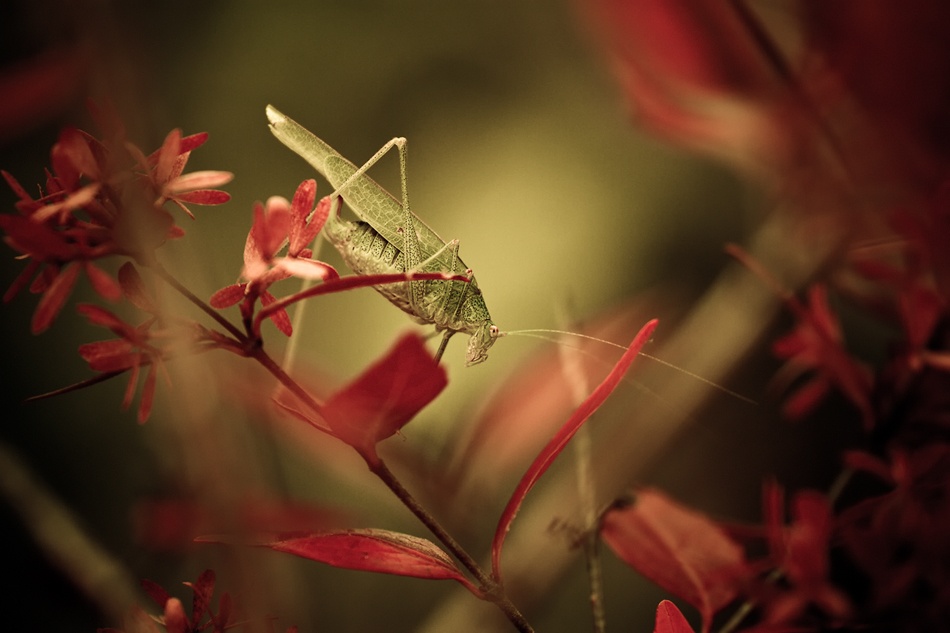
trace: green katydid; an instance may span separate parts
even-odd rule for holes
[[[459,331],[471,334],[465,359],[468,366],[487,360],[487,352],[501,333],[492,321],[481,292],[472,273],[458,256],[459,240],[444,241],[411,211],[408,198],[406,164],[406,139],[398,137],[388,142],[359,169],[319,138],[269,104],[266,110],[271,132],[284,144],[304,159],[327,179],[336,190],[331,195],[335,203],[323,231],[325,237],[338,250],[349,267],[357,274],[370,274],[413,271],[442,272],[466,275],[470,281],[419,280],[374,287],[385,297],[420,323],[432,324],[444,335],[435,359],[440,359],[450,337]],[[398,148],[401,180],[401,201],[396,199],[365,172],[393,147]],[[341,196],[358,217],[358,222],[343,220],[338,215]]]
[[[422,324],[432,324],[445,333],[435,358],[440,359],[451,336],[458,332],[471,334],[465,359],[468,366],[483,362],[496,339],[507,334],[537,335],[542,333],[570,335],[625,349],[616,343],[581,334],[548,329],[522,330],[515,332],[501,332],[492,321],[481,292],[472,273],[458,256],[459,241],[455,239],[447,243],[410,210],[408,199],[405,138],[397,137],[388,142],[361,167],[357,167],[312,133],[268,104],[266,111],[271,132],[284,144],[308,162],[337,189],[330,196],[336,201],[323,231],[324,236],[338,250],[349,267],[357,274],[369,274],[414,271],[460,273],[468,277],[469,281],[421,280],[375,287],[381,294]],[[394,146],[398,149],[400,164],[401,202],[365,173]],[[641,351],[640,355],[677,370],[719,390],[746,401],[751,400],[709,380]],[[341,196],[359,218],[358,222],[345,221],[338,217]]]

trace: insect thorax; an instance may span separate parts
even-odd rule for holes
[[[387,284],[373,287],[381,294],[420,323],[433,324],[440,330],[449,330],[473,334],[491,319],[482,294],[473,276],[470,282],[431,280],[415,282],[425,284],[421,305],[413,306],[408,283]],[[340,253],[347,266],[354,272],[361,275],[406,272],[405,257],[401,249],[387,240],[366,222],[344,220],[330,216],[325,228],[326,237]],[[451,272],[443,261],[434,261],[424,266],[425,272]],[[465,271],[465,264],[458,258],[454,272]],[[422,253],[423,258],[432,254]]]

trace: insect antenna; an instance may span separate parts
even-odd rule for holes
[[[501,336],[514,335],[540,339],[571,348],[593,356],[589,351],[568,344],[563,341],[545,334],[554,334],[579,338],[589,340],[626,351],[626,347],[614,342],[596,337],[575,332],[553,329],[526,329],[502,332]],[[641,351],[639,355],[651,361],[672,369],[709,386],[725,394],[750,404],[758,404],[755,400],[723,386],[702,376],[657,357]]]

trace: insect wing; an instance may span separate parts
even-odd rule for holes
[[[357,171],[357,167],[308,130],[273,107],[268,105],[266,110],[270,129],[277,139],[305,160],[330,182],[333,187],[339,187]],[[343,195],[348,205],[359,218],[372,226],[381,236],[402,250],[405,238],[400,229],[403,224],[404,211],[401,203],[384,188],[367,175],[363,175],[350,184]],[[445,245],[444,241],[414,213],[413,220],[418,239],[422,259],[429,258]],[[452,254],[446,250],[438,259],[440,266],[435,268],[450,269],[452,262]],[[456,261],[456,270],[464,270],[466,266],[460,261]]]

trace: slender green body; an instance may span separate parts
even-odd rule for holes
[[[303,158],[327,179],[360,220],[355,222],[340,218],[337,213],[331,213],[324,230],[324,236],[338,250],[349,267],[357,274],[374,274],[415,270],[421,272],[445,272],[467,275],[471,281],[422,280],[376,286],[376,290],[419,322],[433,325],[444,334],[440,355],[449,337],[458,331],[471,334],[466,357],[467,365],[473,365],[486,360],[488,350],[499,335],[498,328],[493,324],[482,294],[473,275],[458,256],[458,241],[447,244],[409,209],[405,170],[405,139],[393,139],[362,168],[358,168],[313,134],[269,105],[267,113],[272,133],[284,144]],[[365,170],[394,145],[399,148],[402,171],[402,203],[366,174]]]

